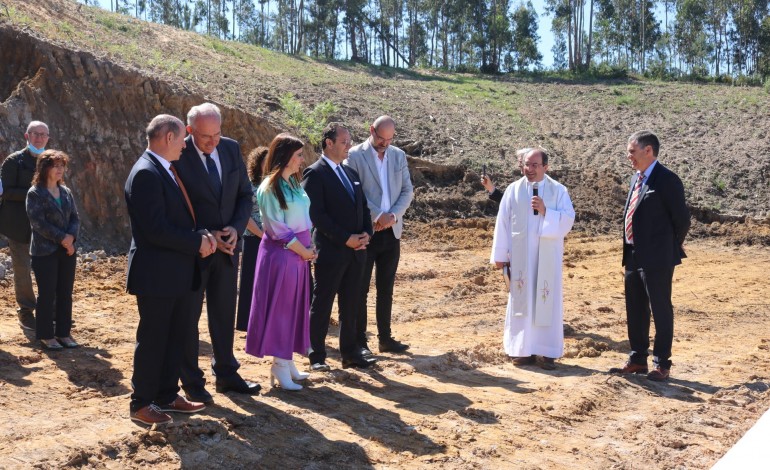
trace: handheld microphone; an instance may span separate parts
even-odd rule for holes
[[[538,196],[538,184],[536,181],[533,185],[533,197],[536,196]],[[537,209],[534,209],[534,215],[538,215],[539,213]]]

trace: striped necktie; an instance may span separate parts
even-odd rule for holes
[[[632,219],[636,209],[645,175],[640,173],[637,178],[628,206],[625,219],[625,234],[627,242],[632,245],[634,244],[633,236]]]

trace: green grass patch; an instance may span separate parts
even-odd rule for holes
[[[306,138],[313,147],[320,145],[323,130],[332,114],[337,111],[337,107],[329,101],[325,101],[318,103],[310,112],[297,100],[293,94],[287,93],[280,98],[280,103],[287,118],[287,124],[297,129],[302,136]]]

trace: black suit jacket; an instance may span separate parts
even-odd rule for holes
[[[185,140],[186,146],[180,158],[174,165],[184,183],[195,212],[198,229],[220,230],[226,226],[232,226],[240,236],[245,230],[252,208],[252,189],[238,142],[223,136],[216,148],[220,160],[222,172],[222,197],[217,197],[207,175],[207,171],[192,141],[192,137],[188,136]],[[231,258],[233,264],[237,264],[237,252]]]
[[[373,232],[370,213],[357,172],[348,166],[342,165],[343,170],[352,184],[355,192],[355,202],[351,198],[339,178],[322,157],[305,170],[302,184],[311,202],[309,213],[314,226],[313,240],[318,250],[317,264],[335,263],[341,257],[355,256],[364,259],[367,250],[353,250],[345,244],[352,234],[366,232],[371,236]]]
[[[681,259],[686,257],[682,246],[690,225],[690,215],[686,204],[683,185],[679,177],[657,161],[648,179],[642,186],[636,209],[632,218],[634,246],[627,244],[623,235],[623,266],[627,265],[633,248],[635,253],[634,260],[638,266],[646,270],[668,268],[681,264]],[[633,177],[623,213],[625,217],[637,177]]]
[[[134,295],[158,297],[176,297],[191,293],[197,288],[196,263],[201,242],[201,235],[195,232],[195,225],[180,189],[155,157],[146,152],[135,163],[125,184],[125,197],[131,223],[132,239],[128,257],[127,291]]]

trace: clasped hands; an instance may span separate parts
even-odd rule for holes
[[[349,248],[356,250],[365,250],[370,240],[370,236],[365,232],[358,234],[352,234],[347,241],[346,244]]]
[[[215,230],[211,232],[207,230],[200,230],[198,233],[202,235],[201,246],[198,253],[204,258],[214,253],[217,249],[229,255],[234,254],[238,238],[237,233],[233,227],[227,226],[220,230]]]
[[[73,235],[69,234],[68,233],[60,243],[62,247],[64,247],[68,256],[72,256],[75,252],[74,245],[74,241],[75,239]]]
[[[396,218],[395,214],[391,213],[383,213],[376,221],[373,227],[375,231],[381,231],[389,228],[393,226],[396,222]]]

